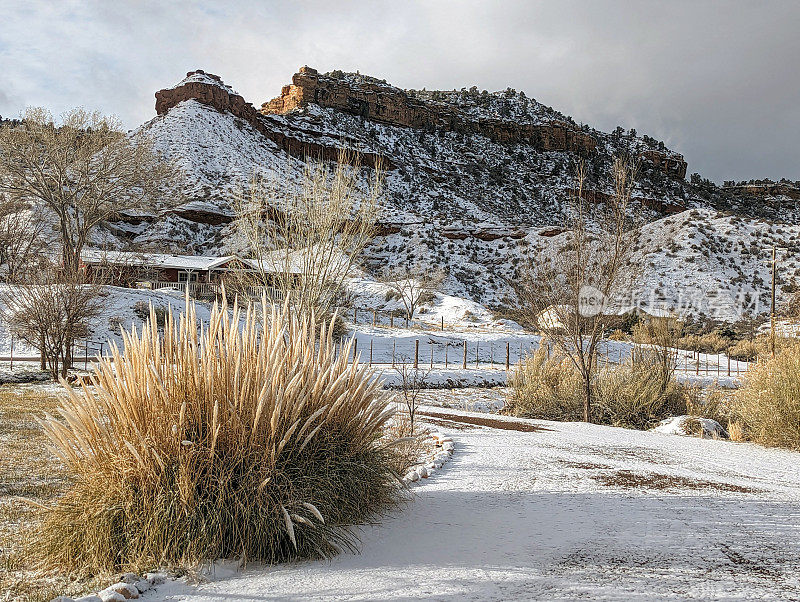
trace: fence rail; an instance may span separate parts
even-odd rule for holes
[[[185,294],[188,290],[190,297],[197,299],[214,299],[222,293],[222,285],[214,282],[173,282],[147,281],[137,283],[139,288],[154,290],[170,289],[179,291]],[[234,294],[238,293],[252,299],[260,299],[265,292],[268,298],[280,302],[284,299],[284,295],[280,290],[274,287],[252,285],[238,288],[228,287],[228,294]]]

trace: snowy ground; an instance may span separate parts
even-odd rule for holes
[[[195,602],[243,600],[410,600],[606,599],[615,600],[672,599],[800,599],[800,582],[796,560],[800,551],[800,454],[742,444],[575,423],[559,423],[503,418],[427,406],[440,428],[449,429],[457,444],[452,462],[414,489],[414,499],[386,520],[361,529],[362,553],[341,555],[329,562],[307,562],[271,567],[250,566],[239,574],[219,573],[216,580],[197,587],[174,582],[144,595],[144,599]],[[503,429],[461,423],[488,419]]]

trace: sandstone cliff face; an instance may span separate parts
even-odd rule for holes
[[[800,188],[781,183],[776,183],[772,184],[744,184],[724,187],[725,190],[737,195],[750,195],[758,197],[786,197],[793,200],[800,200]]]
[[[336,160],[341,152],[338,147],[319,144],[309,140],[305,137],[295,136],[271,123],[249,103],[224,84],[219,76],[198,71],[189,72],[183,81],[173,88],[161,90],[155,93],[157,114],[161,115],[181,102],[188,100],[194,100],[212,107],[221,112],[228,112],[245,121],[290,154],[301,158],[310,157],[325,160]],[[384,159],[370,153],[359,153],[363,164],[373,166],[380,161],[385,168],[391,168],[390,164]]]
[[[482,135],[497,143],[528,143],[543,151],[567,151],[579,153],[592,153],[597,145],[594,137],[565,122],[552,121],[545,124],[530,124],[501,119],[476,118],[463,114],[458,108],[444,103],[424,102],[402,90],[371,78],[362,78],[359,82],[320,74],[314,69],[306,66],[293,76],[291,85],[283,86],[280,96],[262,104],[261,114],[283,114],[312,103],[357,115],[373,121],[389,125],[419,129],[440,129]]]
[[[640,156],[644,159],[649,161],[656,165],[669,175],[682,179],[685,178],[688,165],[682,155],[674,154],[670,155],[654,150],[647,150],[642,152]]]

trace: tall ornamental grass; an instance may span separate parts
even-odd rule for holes
[[[347,363],[348,345],[337,356],[329,327],[316,328],[313,316],[298,317],[288,309],[273,309],[265,301],[245,310],[214,305],[208,326],[200,326],[192,303],[176,322],[170,314],[160,335],[153,310],[140,335],[134,330],[124,335],[123,351],[113,348],[111,360],[102,359],[89,387],[69,391],[58,418],[47,417],[42,424],[57,453],[75,477],[75,486],[47,513],[34,545],[47,566],[93,571],[191,563],[223,557],[276,562],[299,557],[329,557],[343,547],[352,548],[356,542],[347,528],[388,508],[398,495],[395,451],[381,436],[394,408],[368,366]]]

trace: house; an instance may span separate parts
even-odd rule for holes
[[[120,251],[109,251],[97,249],[86,249],[81,253],[82,262],[88,272],[98,276],[108,283],[123,286],[133,286],[139,283],[219,283],[226,273],[244,270],[254,272],[255,268],[249,261],[233,255],[223,256],[196,256]]]

